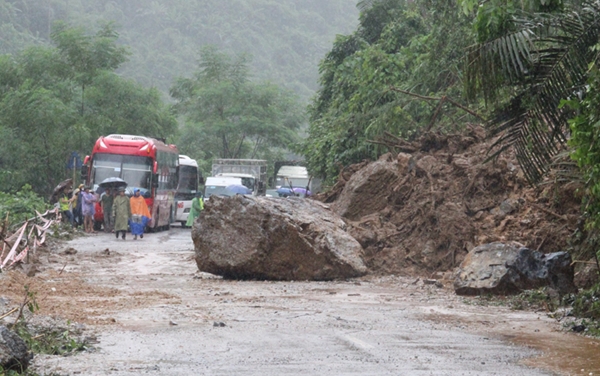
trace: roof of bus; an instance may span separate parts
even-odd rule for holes
[[[189,166],[198,167],[197,161],[185,155],[179,155],[179,164],[183,166]]]
[[[153,153],[153,149],[164,151],[171,153],[178,153],[178,148],[174,145],[168,145],[160,140],[148,137],[135,135],[116,134],[112,134],[104,137],[101,137],[97,140],[93,150],[94,153],[112,153],[132,155],[149,155]]]

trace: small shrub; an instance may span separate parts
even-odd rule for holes
[[[581,291],[580,293],[576,295],[573,304],[573,313],[578,317],[593,319],[597,320],[600,319],[600,282],[590,289]]]
[[[40,212],[45,212],[48,206],[44,199],[37,195],[27,183],[21,190],[13,194],[10,193],[0,192],[0,220],[3,221],[9,213],[9,224],[13,224],[35,216],[36,210]]]

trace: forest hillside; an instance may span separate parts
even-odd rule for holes
[[[318,63],[331,47],[336,35],[350,32],[358,24],[358,13],[355,0],[281,0],[277,1],[267,0],[177,0],[165,2],[134,0],[116,1],[80,0],[0,0],[0,53],[16,53],[32,43],[43,44],[49,42],[52,24],[59,19],[75,26],[95,27],[106,22],[113,22],[120,35],[119,42],[130,48],[131,56],[119,71],[125,76],[134,78],[143,86],[154,86],[166,93],[176,77],[186,76],[196,67],[200,48],[208,43],[231,53],[250,53],[253,57],[252,70],[261,81],[267,79],[294,91],[306,101],[317,89]]]

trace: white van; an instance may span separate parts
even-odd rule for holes
[[[242,179],[233,177],[223,177],[219,176],[217,177],[207,177],[205,183],[204,199],[205,201],[209,199],[211,195],[224,196],[232,196],[236,194],[226,189],[229,186],[242,186]]]

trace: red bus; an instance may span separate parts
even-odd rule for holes
[[[177,178],[179,159],[179,153],[176,145],[168,145],[159,140],[143,136],[112,134],[98,139],[94,146],[91,156],[86,156],[82,170],[82,176],[87,184],[96,192],[99,183],[110,177],[118,177],[127,182],[127,194],[131,195],[135,189],[139,188],[148,205],[152,218],[148,225],[151,230],[157,230],[168,229],[170,224],[174,221],[175,203],[174,198],[178,182]],[[96,205],[97,213],[94,219],[99,225],[104,218],[98,205]]]

